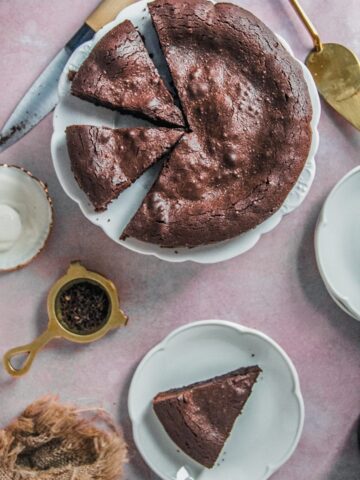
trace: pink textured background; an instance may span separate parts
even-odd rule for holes
[[[135,367],[146,352],[174,328],[194,320],[213,318],[227,319],[263,330],[281,344],[293,359],[299,373],[306,406],[306,418],[303,436],[294,457],[272,478],[279,480],[358,480],[360,476],[360,454],[356,446],[355,426],[360,413],[360,324],[340,311],[327,294],[318,273],[314,257],[313,238],[315,223],[325,197],[336,181],[359,162],[360,135],[324,105],[320,126],[321,144],[317,160],[317,174],[311,193],[299,210],[285,218],[279,227],[265,237],[249,252],[233,260],[213,266],[201,266],[189,263],[176,265],[132,253],[116,245],[98,229],[83,218],[77,205],[65,196],[55,176],[50,158],[51,114],[21,141],[0,156],[0,162],[25,166],[48,183],[55,205],[55,226],[46,250],[27,268],[18,272],[0,275],[0,355],[13,346],[30,341],[46,324],[46,295],[50,286],[65,270],[72,259],[80,259],[89,267],[100,271],[112,278],[120,289],[123,307],[131,318],[129,327],[85,348],[58,341],[51,344],[39,357],[30,373],[24,378],[13,380],[0,370],[0,421],[3,426],[32,400],[50,392],[59,393],[62,399],[88,404],[104,404],[122,424],[131,445],[131,438],[126,406],[128,386]],[[4,122],[31,83],[80,25],[98,0],[0,0],[0,67],[0,125]],[[324,40],[344,43],[360,54],[359,1],[303,0],[304,7],[316,22]],[[244,0],[238,3],[250,9],[287,40],[299,58],[304,58],[312,43],[286,0]],[[132,447],[131,460],[124,477],[129,480],[156,479]]]

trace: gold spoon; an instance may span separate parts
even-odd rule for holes
[[[315,82],[320,93],[329,104],[339,113],[343,116],[356,128],[360,130],[360,63],[358,58],[353,52],[341,45],[332,43],[323,44],[315,28],[297,0],[290,0],[290,2],[313,39],[314,45],[314,50],[310,52],[306,60],[306,64],[312,74]]]

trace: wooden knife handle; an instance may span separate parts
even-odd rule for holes
[[[102,28],[106,24],[113,20],[122,9],[131,4],[134,3],[134,0],[103,0],[99,5],[90,15],[85,22],[92,30],[96,32]]]

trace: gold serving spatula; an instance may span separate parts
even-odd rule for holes
[[[290,2],[313,39],[314,45],[314,50],[310,52],[306,60],[306,64],[312,74],[315,82],[320,93],[323,97],[338,113],[344,117],[356,128],[360,131],[360,64],[359,60],[355,54],[344,46],[333,43],[322,43],[316,30],[297,0],[290,0]]]

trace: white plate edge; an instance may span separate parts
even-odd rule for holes
[[[321,241],[320,237],[323,230],[326,227],[327,223],[326,211],[331,200],[341,186],[352,176],[360,173],[360,165],[352,169],[346,174],[336,183],[327,196],[322,207],[316,224],[314,236],[315,257],[320,275],[327,290],[330,296],[340,309],[356,320],[360,322],[360,313],[356,312],[354,308],[349,304],[342,305],[341,301],[345,300],[348,302],[346,295],[336,290],[329,281],[325,271],[324,262],[321,256]]]

